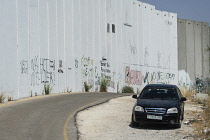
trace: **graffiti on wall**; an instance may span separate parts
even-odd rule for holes
[[[78,68],[78,61],[79,60],[75,59],[75,68]]]
[[[131,43],[130,41],[130,46],[131,54],[135,55],[136,54],[137,50],[136,46],[131,44]]]
[[[109,87],[114,88],[115,88],[115,83],[112,79],[111,74],[110,65],[107,59],[108,58],[102,57],[101,62],[100,60],[101,68],[101,78],[103,78],[109,81],[108,84]]]
[[[148,47],[145,47],[144,58],[144,65],[147,66],[148,66],[149,60],[149,52]]]
[[[100,61],[101,65],[101,72],[104,73],[111,73],[110,66],[110,65],[105,57],[102,57],[102,60]]]
[[[161,68],[161,53],[159,51],[158,53],[157,66],[159,68]]]
[[[144,80],[144,83],[150,84],[153,83],[163,83],[167,84],[165,83],[171,83],[169,82],[174,81],[175,77],[175,74],[171,73],[159,72],[146,72]]]
[[[95,84],[96,88],[95,91],[98,91],[98,87],[100,84],[100,78],[99,74],[98,69],[95,65]]]
[[[142,85],[142,81],[144,80],[144,77],[141,71],[133,70],[132,71],[128,65],[125,70],[125,83],[126,83],[130,85]]]
[[[21,70],[20,69],[21,74],[28,74],[28,61],[22,60],[20,63],[20,68]]]
[[[82,76],[83,78],[88,77],[94,77],[94,71],[93,66],[94,60],[89,57],[85,57],[84,54],[81,59],[81,70]],[[75,62],[76,63],[76,59]],[[76,68],[76,64],[75,65]]]
[[[63,73],[62,66],[63,68],[62,60],[59,60],[59,66],[58,73]]]
[[[40,60],[38,56],[36,56],[32,59],[31,60],[31,71],[32,69],[31,78],[31,85],[34,86],[38,85],[41,83],[47,84],[45,83],[51,84],[55,84],[55,60],[51,60],[46,58],[40,58]]]

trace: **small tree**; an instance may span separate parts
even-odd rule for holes
[[[5,99],[4,94],[0,94],[0,103],[3,103]]]
[[[122,89],[122,93],[134,93],[134,91],[133,87],[128,86],[124,86]]]
[[[100,82],[100,92],[107,92],[108,82],[110,82],[106,79],[102,79]]]
[[[45,95],[49,95],[52,90],[52,87],[48,84],[46,85],[44,85],[44,89]]]
[[[85,92],[89,92],[89,91],[92,87],[92,85],[88,85],[87,82],[84,82],[84,84]]]

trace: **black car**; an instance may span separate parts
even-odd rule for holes
[[[184,101],[186,101],[186,98],[182,96],[182,95],[179,89],[176,85],[162,84],[148,84],[150,85],[146,85],[142,91],[139,96],[135,95],[131,96],[136,99],[138,99],[137,100],[133,108],[131,123],[132,126],[137,126],[140,124],[144,124],[148,123],[155,124],[171,124],[175,127],[180,129],[182,121],[184,118]]]

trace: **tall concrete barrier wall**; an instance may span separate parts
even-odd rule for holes
[[[99,91],[100,84],[100,80],[104,78],[109,80],[108,92],[118,92],[126,85],[132,86],[136,91],[149,83],[165,83],[178,84],[178,67],[177,32],[177,14],[156,10],[154,6],[135,0],[17,0],[1,0],[0,7],[0,65],[0,82],[1,92],[13,99],[15,99],[44,94],[44,86],[49,84],[52,88],[52,93],[69,92],[79,92],[84,91],[84,81],[93,86],[90,91]]]
[[[179,84],[183,86],[191,86],[195,85],[196,79],[197,78],[203,78],[201,79],[209,78],[210,66],[209,60],[210,56],[209,44],[210,44],[209,24],[204,22],[195,21],[183,19],[178,19],[177,22],[178,22],[177,26],[178,34],[178,59],[179,79]]]

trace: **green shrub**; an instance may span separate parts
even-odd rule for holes
[[[109,81],[106,79],[102,79],[100,82],[100,92],[107,92],[107,89]]]
[[[44,89],[45,95],[49,95],[52,90],[52,87],[48,84],[49,85],[44,85]]]
[[[84,84],[85,92],[89,92],[89,91],[92,87],[92,85],[88,85],[87,82],[84,82]]]
[[[3,103],[5,99],[4,94],[1,94],[0,97],[0,103]]]
[[[128,86],[124,86],[122,89],[122,93],[134,93],[134,91],[133,87]]]

